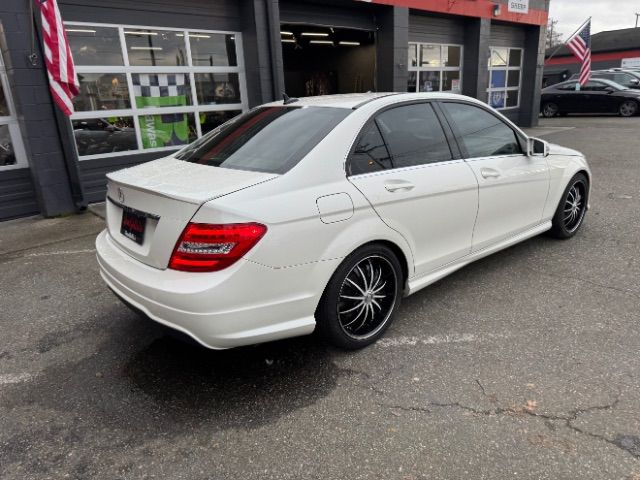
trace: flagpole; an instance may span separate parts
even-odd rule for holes
[[[585,25],[590,21],[591,21],[592,17],[589,17],[569,38],[555,49],[550,56],[545,59],[545,62],[548,61],[556,55],[559,50],[573,39],[577,34],[581,32]]]

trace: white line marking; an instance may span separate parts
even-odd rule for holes
[[[460,343],[467,343],[480,342],[490,338],[506,338],[506,335],[495,335],[495,334],[480,336],[472,334],[452,334],[448,335],[438,335],[426,337],[413,337],[405,336],[386,338],[381,339],[375,344],[382,347],[399,347],[406,346],[429,345]]]
[[[36,257],[56,255],[65,255],[85,253],[93,253],[97,250],[93,249],[86,249],[82,250],[72,250],[60,251],[46,252],[27,254],[23,257]]]
[[[20,383],[28,381],[32,378],[32,375],[27,373],[23,373],[21,374],[0,374],[0,385],[6,385]]]

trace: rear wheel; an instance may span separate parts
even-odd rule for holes
[[[619,114],[624,117],[631,117],[635,115],[638,111],[638,103],[632,100],[629,100],[622,103],[619,108]]]
[[[582,173],[578,173],[572,178],[564,192],[559,205],[552,221],[552,228],[549,233],[555,237],[561,239],[567,239],[573,237],[582,226],[587,209],[588,201],[588,178]]]
[[[548,102],[543,105],[542,112],[543,116],[547,118],[551,118],[556,116],[559,112],[559,108],[558,108],[557,104],[556,104],[552,102]]]
[[[317,327],[319,332],[327,341],[335,346],[346,349],[355,349],[362,348],[373,343],[382,336],[391,323],[401,301],[403,280],[402,269],[396,255],[384,245],[372,244],[364,247],[351,254],[337,269],[324,292],[317,311]]]

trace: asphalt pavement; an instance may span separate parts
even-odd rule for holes
[[[384,339],[362,351],[345,353],[326,346],[313,336],[221,352],[209,351],[177,341],[154,323],[139,318],[112,295],[98,277],[93,241],[104,221],[91,213],[56,219],[24,219],[0,224],[0,477],[4,480],[49,479],[510,479],[640,479],[640,134],[640,118],[552,118],[532,133],[587,153],[595,176],[590,211],[580,235],[566,242],[541,236],[480,261],[405,300],[397,318]]]

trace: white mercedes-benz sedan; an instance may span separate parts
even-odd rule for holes
[[[581,153],[529,137],[503,116],[477,100],[453,94],[371,93],[294,99],[262,105],[235,118],[171,156],[108,174],[107,227],[96,240],[101,277],[120,299],[151,319],[184,333],[208,348],[220,349],[319,332],[334,345],[353,350],[373,343],[389,327],[402,299],[475,260],[547,231],[561,240],[571,237],[581,228],[588,206],[592,173]]]

